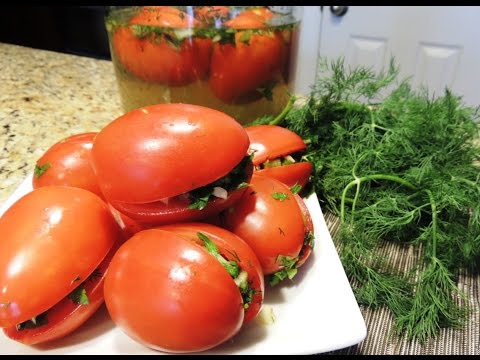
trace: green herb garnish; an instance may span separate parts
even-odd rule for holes
[[[37,163],[34,170],[34,174],[36,178],[38,178],[44,174],[51,166],[51,163],[47,161],[42,165],[38,165]]]
[[[295,184],[290,188],[292,189],[290,189],[293,194],[297,194],[302,190],[302,186],[296,183],[297,184]]]
[[[280,192],[276,192],[271,194],[273,198],[282,202],[288,199],[288,195],[285,193]]]
[[[297,261],[298,263],[298,258],[289,256],[279,255],[277,258],[277,262],[281,263],[283,267],[282,269],[270,275],[268,279],[270,286],[274,286],[286,279],[292,279],[297,274],[298,270],[296,267]]]
[[[247,170],[250,165],[253,157],[247,154],[242,160],[232,171],[222,178],[212,183],[202,187],[200,187],[189,192],[190,202],[188,209],[194,209],[201,210],[205,208],[213,195],[214,187],[220,187],[224,189],[228,192],[248,186],[247,180],[248,176]]]
[[[87,295],[86,291],[83,285],[80,285],[72,291],[68,296],[68,297],[74,304],[81,305],[85,305],[89,304],[89,299]]]

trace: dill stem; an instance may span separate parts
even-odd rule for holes
[[[287,114],[292,108],[296,100],[296,97],[292,95],[284,108],[280,114],[269,123],[269,125],[279,125],[284,119]]]
[[[346,185],[342,193],[341,199],[341,203],[340,214],[341,223],[344,223],[345,217],[345,205],[346,195],[348,191],[352,186],[357,185],[357,189],[354,200],[352,206],[352,213],[353,213],[356,201],[358,197],[360,184],[365,181],[376,180],[386,180],[395,182],[407,187],[413,190],[418,190],[415,186],[408,181],[394,175],[380,174],[374,174],[365,176],[356,178]]]
[[[425,190],[429,198],[431,207],[432,215],[432,257],[436,259],[436,254],[437,234],[437,218],[436,203],[430,190],[426,189],[428,190]]]

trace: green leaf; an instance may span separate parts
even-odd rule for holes
[[[210,198],[213,193],[213,188],[212,191],[206,195],[196,198],[193,202],[189,204],[187,208],[189,209],[193,209],[202,210],[206,207]]]
[[[283,267],[282,269],[272,274],[268,277],[269,285],[274,286],[286,279],[292,279],[297,274],[297,270],[296,265],[298,261],[298,257],[294,257],[281,255],[277,255],[277,260]]]
[[[252,31],[250,30],[246,30],[242,32],[239,38],[239,41],[248,45],[252,35]]]
[[[71,292],[68,296],[68,297],[74,304],[81,305],[85,305],[89,304],[89,299],[86,292],[85,288],[81,285],[80,285]]]
[[[302,190],[302,186],[296,183],[297,184],[295,184],[290,188],[292,189],[290,189],[293,194],[297,194]]]
[[[47,161],[42,165],[38,165],[37,163],[34,170],[34,174],[36,178],[38,178],[44,174],[51,166],[51,163]]]
[[[219,255],[219,251],[218,248],[214,242],[210,240],[210,238],[204,234],[200,232],[197,232],[197,235],[200,240],[202,240],[203,243],[205,247],[209,253],[216,256]]]
[[[237,278],[240,273],[240,269],[237,263],[233,260],[229,261],[222,256],[219,252],[219,250],[215,243],[207,236],[201,232],[197,232],[197,236],[203,243],[207,251],[216,258],[232,277],[233,278]]]
[[[274,192],[276,193],[272,193],[272,197],[277,200],[282,201],[286,201],[284,200],[288,199],[288,195],[286,193],[280,192]]]

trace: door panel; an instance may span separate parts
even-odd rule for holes
[[[463,95],[465,103],[472,105],[480,105],[480,72],[477,68],[480,61],[480,7],[430,6],[350,6],[347,13],[342,17],[334,16],[328,7],[323,7],[320,35],[319,55],[331,59],[344,55],[347,64],[353,66],[362,64],[373,67],[377,71],[385,67],[393,55],[401,69],[400,78],[411,77],[414,87],[427,86],[430,94],[441,95],[445,86],[450,87],[456,94]]]

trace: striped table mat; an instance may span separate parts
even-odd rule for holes
[[[404,339],[393,338],[390,333],[394,319],[388,309],[384,308],[373,310],[366,307],[360,306],[367,328],[367,336],[361,343],[347,348],[326,353],[332,355],[342,354],[375,355],[480,355],[480,276],[461,272],[459,278],[458,286],[467,295],[471,308],[470,318],[463,329],[442,329],[438,336],[422,345],[417,342]],[[420,254],[420,250],[413,247],[402,247],[394,243],[386,243],[379,251],[389,259],[398,269],[408,269],[415,263]],[[325,217],[326,223],[334,241],[338,228],[339,222],[338,217],[326,212]]]

